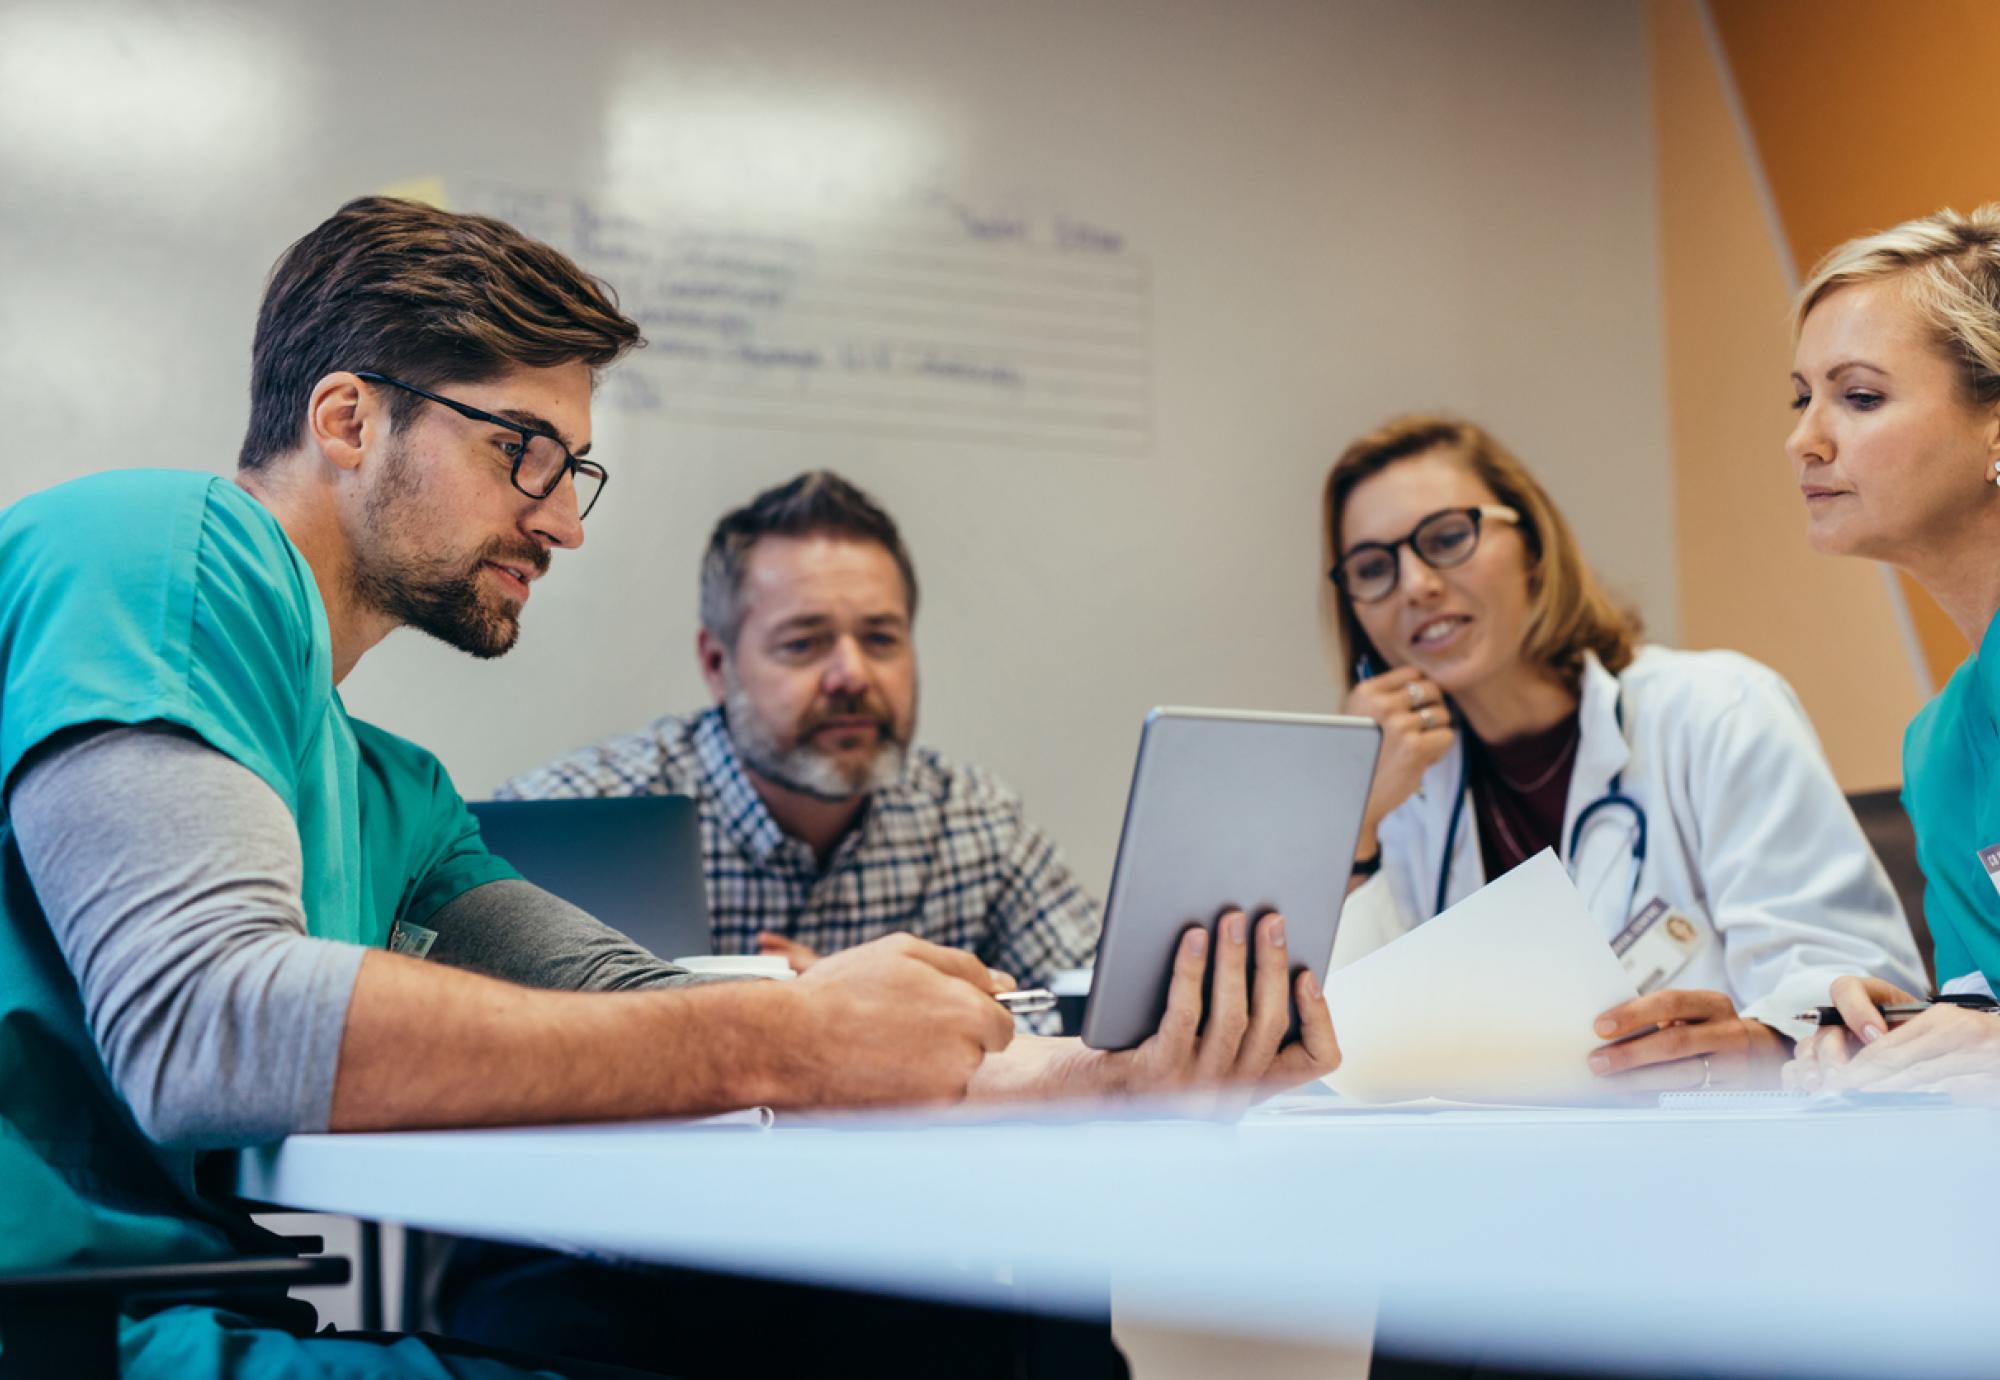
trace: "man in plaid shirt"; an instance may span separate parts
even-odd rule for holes
[[[699,802],[707,891],[719,953],[778,952],[804,970],[826,953],[897,931],[966,950],[1026,985],[1091,960],[1100,919],[1048,841],[1023,819],[1019,801],[986,774],[911,746],[917,695],[912,630],[917,577],[893,521],[867,496],[835,475],[817,471],[762,494],[718,523],[702,563],[699,659],[716,706],[576,751],[504,785],[502,799],[687,793]],[[439,1303],[449,1333],[496,1346],[642,1365],[669,1355],[684,1374],[737,1374],[742,1368],[741,1336],[778,1317],[788,1324],[757,1336],[792,1359],[861,1349],[871,1375],[1011,1374],[1023,1352],[1013,1317],[778,1283],[642,1273],[510,1246],[458,1244]],[[1102,1321],[1060,1324],[1064,1373],[1127,1374]],[[1057,1062],[1082,1051],[1073,1041],[1023,1039],[1026,1058],[1044,1052],[1047,1087],[1061,1086]],[[1177,951],[1176,972],[1206,961],[1199,929]],[[1299,987],[1300,1010],[1325,1007],[1315,988]],[[1135,1088],[1155,1077],[1135,1053]],[[1275,932],[1265,928],[1254,944],[1269,953]]]
[[[897,931],[970,951],[1027,987],[1091,960],[1100,918],[1047,838],[1024,819],[1019,799],[985,772],[911,745],[917,696],[913,628],[918,593],[914,568],[892,519],[864,493],[833,473],[818,470],[762,493],[716,525],[702,565],[699,662],[717,704],[693,717],[665,716],[645,729],[607,739],[506,782],[495,797],[518,800],[684,793],[698,801],[707,892],[717,953],[780,953],[801,971],[819,956]]]

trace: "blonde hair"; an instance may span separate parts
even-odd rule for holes
[[[1529,551],[1529,612],[1523,648],[1527,660],[1548,670],[1573,691],[1580,685],[1584,653],[1592,651],[1609,671],[1621,672],[1633,659],[1642,631],[1639,616],[1611,601],[1585,560],[1573,532],[1548,494],[1514,455],[1481,426],[1440,414],[1409,414],[1394,419],[1353,441],[1330,469],[1323,494],[1323,556],[1329,569],[1340,557],[1340,527],[1346,503],[1357,486],[1398,462],[1440,450],[1451,454],[1519,515],[1518,529]],[[1335,622],[1342,646],[1345,673],[1351,686],[1355,661],[1362,655],[1383,659],[1362,628],[1346,593],[1333,587]]]
[[[1971,397],[1980,404],[2000,403],[2000,202],[1993,202],[1963,216],[1949,208],[1840,245],[1820,260],[1797,296],[1791,321],[1795,342],[1811,310],[1836,290],[1852,284],[1898,278],[1907,299],[1942,350],[1959,364]]]

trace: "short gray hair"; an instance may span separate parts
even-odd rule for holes
[[[908,616],[914,622],[919,588],[913,564],[892,518],[862,490],[829,470],[807,472],[757,495],[750,502],[724,516],[713,531],[702,562],[700,581],[700,614],[703,627],[727,648],[734,649],[744,618],[742,587],[751,551],[762,538],[824,535],[880,544],[896,562],[905,588]]]

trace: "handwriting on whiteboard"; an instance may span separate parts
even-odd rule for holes
[[[1073,216],[1032,217],[981,209],[937,192],[890,220],[816,227],[739,227],[622,215],[577,196],[481,187],[457,199],[461,208],[496,215],[563,250],[611,283],[651,344],[610,373],[601,400],[613,407],[715,423],[949,440],[1056,451],[1140,455],[1151,450],[1151,302],[1148,269],[1119,232]]]

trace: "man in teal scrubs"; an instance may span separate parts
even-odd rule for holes
[[[526,882],[491,854],[435,758],[346,715],[335,688],[368,648],[409,624],[483,658],[504,654],[553,549],[577,546],[604,473],[588,456],[593,375],[638,341],[602,284],[500,222],[375,197],[351,203],[285,253],[265,293],[253,353],[252,416],[236,478],[152,470],[102,474],[27,498],[0,520],[0,1272],[211,1258],[270,1246],[241,1213],[204,1199],[194,1183],[196,1153],[300,1132],[681,1115],[760,1103],[804,1105],[1158,1088],[1193,1081],[1303,1082],[1337,1060],[1323,1003],[1308,974],[1290,989],[1280,927],[1221,927],[1204,1025],[1205,935],[1186,939],[1160,1034],[1126,1055],[1014,1035],[990,973],[971,956],[898,936],[833,956],[793,983],[699,983]],[[299,1337],[271,1319],[183,1306],[126,1325],[127,1374],[513,1374],[499,1362],[401,1342]],[[1302,1041],[1280,1047],[1292,996],[1302,1008]],[[491,704],[495,725],[538,707]]]

